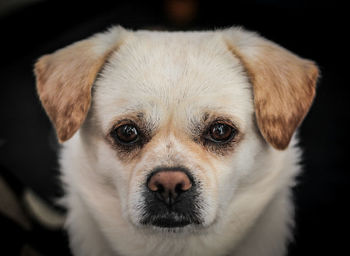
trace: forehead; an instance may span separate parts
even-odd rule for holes
[[[144,32],[140,31],[133,34],[127,38],[118,51],[112,54],[95,85],[93,105],[99,116],[103,116],[103,121],[107,122],[117,117],[128,113],[143,112],[156,119],[163,119],[162,115],[167,116],[171,113],[174,116],[192,118],[206,112],[216,112],[234,116],[240,119],[245,119],[252,111],[252,91],[242,66],[239,61],[227,48],[220,35],[212,32],[179,33],[159,32]]]

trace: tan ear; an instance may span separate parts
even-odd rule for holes
[[[295,55],[283,48],[253,33],[237,28],[224,31],[224,35],[229,48],[235,56],[239,58],[246,70],[253,85],[254,100],[257,123],[261,133],[267,142],[277,149],[282,150],[288,146],[294,132],[303,120],[309,109],[315,95],[315,91],[318,74],[318,67],[311,61],[303,59]]]
[[[119,47],[121,43],[121,39],[126,32],[122,27],[115,27],[107,32],[98,34],[85,40],[80,41],[53,53],[40,58],[35,65],[35,70],[37,89],[40,99],[50,119],[55,127],[59,141],[63,142],[72,137],[82,124],[85,119],[90,106],[91,98],[91,89],[96,77],[109,55]]]

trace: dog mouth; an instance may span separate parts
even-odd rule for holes
[[[142,214],[140,222],[141,224],[170,229],[178,228],[182,228],[191,224],[198,225],[203,222],[200,216],[200,201],[199,197],[198,186],[191,174],[188,170],[182,167],[170,168],[161,167],[156,169],[150,174],[144,187],[143,193]]]
[[[191,212],[181,213],[175,211],[167,210],[169,211],[155,214],[148,214],[148,213],[144,215],[141,221],[141,224],[154,226],[162,228],[182,228],[189,225],[193,224],[196,225],[200,225],[202,222],[198,215],[194,213]]]
[[[142,217],[140,223],[143,225],[149,225],[162,228],[181,228],[192,224],[195,225],[199,225],[203,222],[200,216],[200,208],[198,204],[198,194],[194,191],[188,193],[189,198],[187,197],[180,197],[174,200],[168,200],[165,202],[159,199],[159,195],[152,193],[144,193],[145,204],[144,204]]]

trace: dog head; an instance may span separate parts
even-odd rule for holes
[[[101,207],[104,199],[110,197],[108,212],[102,210],[97,214],[104,215],[111,226],[113,211],[119,211],[123,219],[132,226],[179,230],[205,228],[222,219],[232,210],[233,202],[238,202],[241,191],[246,191],[266,177],[271,170],[277,155],[282,155],[287,150],[293,134],[304,118],[314,98],[318,70],[313,62],[300,58],[279,46],[253,33],[234,28],[212,32],[131,32],[118,27],[79,42],[39,59],[35,67],[38,94],[42,103],[57,132],[59,142],[74,140],[74,148],[81,152],[73,160],[78,167],[69,171],[83,181],[76,190],[86,195],[84,200],[94,209]],[[93,184],[97,196],[93,197],[88,184]]]

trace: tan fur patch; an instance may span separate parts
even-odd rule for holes
[[[52,54],[41,57],[35,65],[35,70],[37,86],[37,90],[41,101],[48,115],[55,127],[60,142],[64,142],[73,136],[73,135],[79,128],[84,121],[90,106],[91,98],[91,89],[97,74],[102,67],[109,55],[120,46],[116,45],[102,54],[98,55],[92,51],[93,43],[89,40],[84,40],[67,47]]]
[[[259,40],[255,48],[248,46],[252,49],[242,49],[244,46],[237,47],[229,43],[229,50],[240,59],[246,70],[253,85],[255,109],[258,126],[264,138],[275,148],[281,150],[285,149],[288,145],[294,132],[303,120],[309,109],[315,95],[315,91],[318,74],[318,69],[315,64],[311,61],[303,59],[276,45],[266,40]]]

